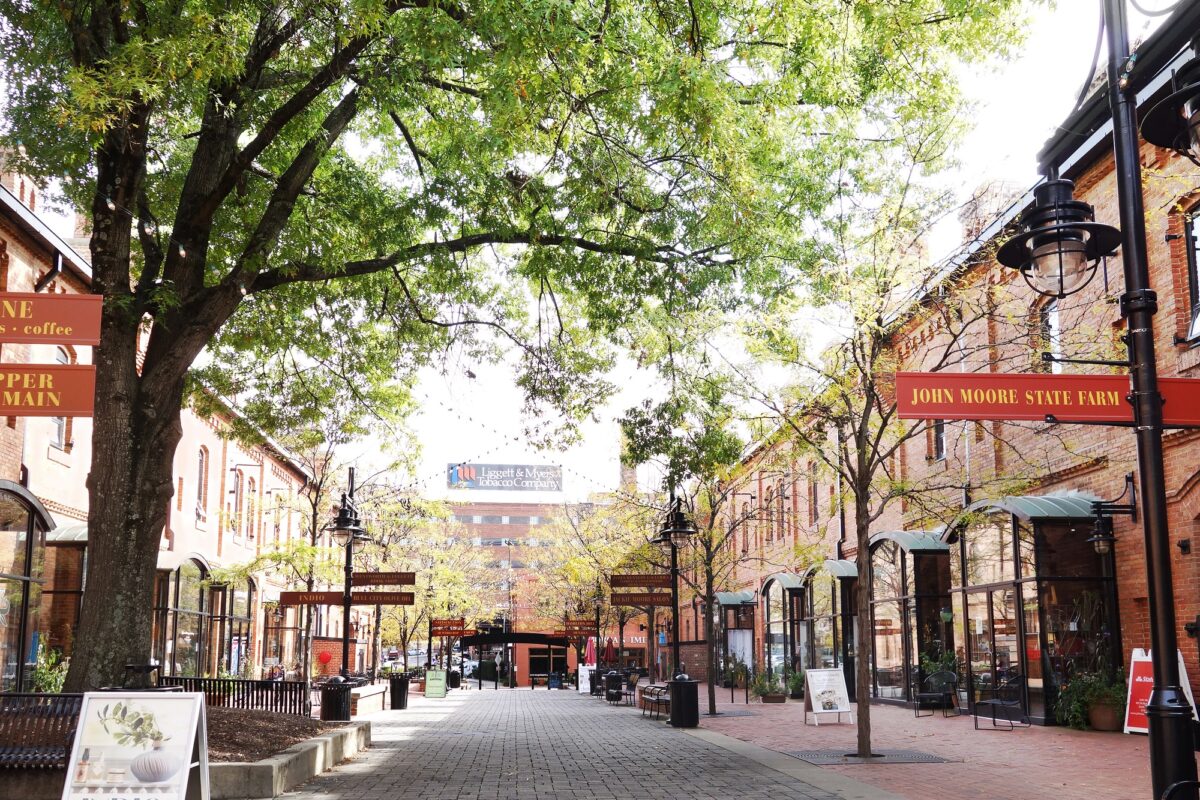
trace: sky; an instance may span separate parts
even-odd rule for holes
[[[615,378],[622,390],[583,427],[581,443],[564,451],[539,451],[526,442],[521,392],[513,385],[512,370],[505,364],[451,362],[444,370],[426,369],[421,374],[416,396],[422,407],[410,424],[422,443],[413,478],[396,477],[426,497],[466,501],[573,502],[617,488],[620,475],[618,419],[623,410],[655,393],[655,377],[624,364]],[[964,93],[974,101],[973,128],[960,148],[960,168],[945,178],[960,190],[963,199],[986,181],[999,180],[1025,189],[1036,181],[1036,154],[1057,125],[1067,117],[1088,74],[1099,24],[1099,3],[1092,0],[1059,0],[1056,8],[1037,10],[1023,50],[1011,61],[963,71]],[[563,492],[507,492],[452,489],[447,486],[447,465],[461,462],[562,466]],[[932,235],[928,250],[935,259],[946,256],[962,242],[957,222],[949,220]],[[379,443],[371,441],[345,455],[367,466],[379,459]],[[1130,8],[1131,40],[1145,37],[1154,21]],[[652,467],[639,470],[639,485],[648,490],[660,480]],[[65,237],[71,234],[71,221],[64,218],[47,219]],[[1151,10],[1165,7],[1175,0],[1146,0],[1141,4]]]

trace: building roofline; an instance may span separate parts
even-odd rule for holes
[[[23,203],[8,189],[0,184],[0,204],[10,215],[10,219],[27,235],[36,241],[48,254],[52,260],[55,253],[61,254],[63,263],[75,274],[89,284],[92,278],[92,270],[89,262],[56,233],[34,212]]]

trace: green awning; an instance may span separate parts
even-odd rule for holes
[[[86,544],[88,540],[88,530],[86,522],[74,522],[66,525],[60,525],[47,533],[46,540],[48,544],[64,544],[73,543]]]
[[[1041,495],[1009,496],[998,499],[981,500],[971,504],[965,511],[970,512],[985,512],[1002,511],[1010,513],[1025,521],[1036,519],[1085,519],[1094,517],[1092,504],[1101,500],[1100,498],[1085,492],[1067,491]]]
[[[747,591],[740,591],[736,592],[716,592],[715,596],[718,604],[722,606],[751,605],[755,605],[755,601],[753,592]]]
[[[794,573],[786,572],[779,572],[770,576],[764,581],[764,585],[773,581],[778,583],[786,590],[798,590],[802,588],[804,584],[804,578]]]
[[[824,571],[832,575],[837,578],[857,578],[858,576],[856,564],[848,560],[840,559],[837,560],[829,559],[824,562],[823,567]]]
[[[938,533],[930,531],[887,531],[874,534],[870,540],[872,544],[885,540],[893,541],[907,552],[923,554],[949,552],[949,545],[941,539]]]

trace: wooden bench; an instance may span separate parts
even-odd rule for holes
[[[0,768],[28,768],[61,769],[66,767],[77,726],[82,700],[82,694],[13,694],[0,694]]]
[[[662,684],[651,684],[641,690],[641,703],[643,717],[649,711],[660,718],[664,711],[669,713],[670,703],[669,686]]]

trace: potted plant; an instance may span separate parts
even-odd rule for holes
[[[801,699],[804,697],[805,683],[803,669],[790,672],[787,678],[786,682],[789,693],[790,699]]]
[[[784,688],[778,677],[772,673],[763,673],[756,676],[751,684],[750,691],[764,703],[783,703],[786,699]]]
[[[1117,731],[1121,729],[1125,710],[1126,688],[1122,670],[1110,677],[1106,672],[1082,672],[1072,676],[1068,682],[1060,688],[1055,707],[1056,717],[1059,723],[1081,730],[1089,728],[1099,731]]]

